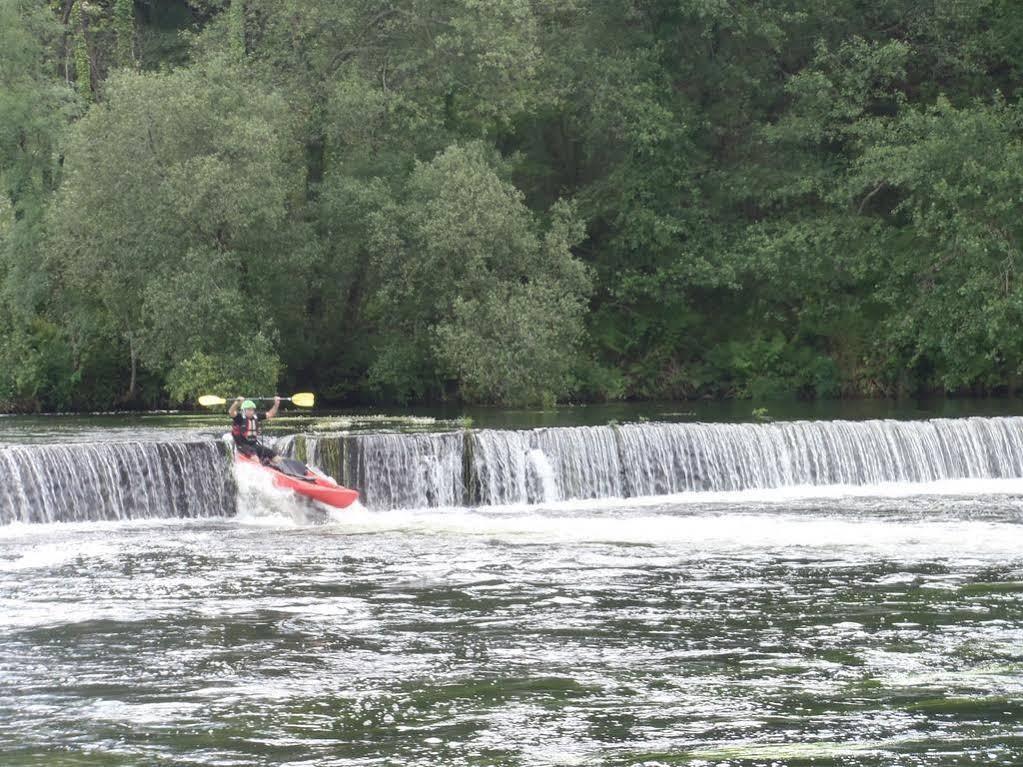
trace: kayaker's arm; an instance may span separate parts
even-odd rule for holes
[[[232,403],[229,409],[229,416],[233,418],[237,415],[240,405],[243,401],[243,397],[237,397]]]
[[[267,411],[266,416],[267,419],[273,419],[277,414],[281,400],[279,396],[274,397],[274,404],[271,409]]]

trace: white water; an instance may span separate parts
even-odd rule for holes
[[[234,508],[229,466],[217,442],[128,442],[4,447],[0,451],[0,522],[44,522],[147,517],[193,517],[222,515]]]
[[[472,456],[479,482],[480,503],[537,502],[577,498],[660,496],[684,492],[713,492],[759,488],[841,485],[867,486],[895,482],[923,482],[967,478],[1013,478],[1023,476],[1023,418],[974,418],[962,420],[833,422],[797,422],[761,425],[745,424],[639,424],[516,432],[496,431],[474,432]],[[537,483],[535,470],[524,457],[534,450],[544,454],[553,479]]]
[[[997,559],[1023,550],[1023,479],[1015,480],[965,480],[920,484],[902,483],[865,488],[853,486],[784,488],[775,490],[680,494],[655,498],[573,501],[537,505],[523,504],[470,508],[459,507],[394,510],[382,515],[359,505],[333,514],[324,534],[401,533],[458,538],[472,536],[510,542],[600,542],[671,546],[675,550],[696,553],[705,549],[734,552],[848,548],[867,558],[962,558]],[[274,514],[277,524],[307,525],[282,502]],[[260,517],[240,516],[242,524],[259,523]]]
[[[1023,418],[974,418],[961,420],[836,422],[800,422],[776,424],[650,424],[509,431],[476,431],[435,434],[386,434],[304,438],[306,455],[342,483],[357,489],[365,506],[376,511],[425,508],[539,506],[575,501],[631,499],[633,506],[651,498],[678,497],[682,504],[714,501],[720,493],[750,493],[735,502],[775,497],[845,495],[875,488],[900,495],[915,494],[944,483],[971,480],[985,483],[979,490],[959,489],[967,495],[1023,478]],[[253,494],[254,481],[233,475],[220,445],[212,441],[195,443],[145,442],[11,447],[0,449],[0,523],[231,515],[280,516],[265,510],[285,508],[296,500],[285,490]],[[281,450],[295,450],[296,438],[280,439]]]
[[[360,490],[364,504],[373,508],[382,509],[404,508],[421,505],[446,506],[460,504],[463,499],[462,476],[464,439],[461,433],[440,434],[388,434],[362,435],[349,438],[346,443],[349,447],[347,480]]]
[[[291,524],[302,526],[320,524],[338,520],[342,511],[316,502],[297,494],[286,488],[276,487],[273,482],[273,475],[259,467],[250,464],[236,463],[234,467],[235,483],[237,490],[236,504],[238,521],[246,525],[275,526],[287,526]],[[356,501],[355,508],[362,508]]]
[[[901,431],[876,422],[858,430],[760,427],[699,431],[701,463],[681,464],[680,435],[656,425],[579,431],[457,434],[480,471],[444,504],[425,489],[461,475],[448,454],[387,436],[373,461],[401,452],[407,473],[369,472],[369,497],[402,499],[411,509],[368,510],[359,506],[321,517],[255,467],[212,462],[230,478],[229,517],[192,520],[124,515],[115,521],[89,521],[80,508],[64,522],[0,524],[0,762],[225,765],[508,764],[705,765],[858,764],[936,767],[1020,764],[1023,541],[1023,477],[1014,476],[1018,421],[929,425]],[[737,440],[782,445],[789,433],[791,465],[743,467]],[[716,489],[631,495],[688,470],[721,480]],[[58,464],[74,475],[80,467],[40,460],[36,476],[58,481]],[[822,440],[814,474],[799,456],[812,437]],[[861,467],[831,478],[822,468],[841,461]],[[652,456],[643,462],[629,450],[645,440]],[[886,433],[898,449],[880,452],[875,438]],[[22,451],[19,470],[41,456]],[[775,487],[732,487],[756,479]]]

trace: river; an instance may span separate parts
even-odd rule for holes
[[[229,464],[216,421],[170,416],[147,419],[1,419],[0,430],[0,656],[0,765],[730,765],[1019,765],[1023,750],[1023,418],[1001,417],[752,423],[706,423],[649,412],[616,423],[574,410],[567,425],[517,431],[510,422],[394,421],[337,416],[292,424],[299,437],[280,434],[281,447],[311,457],[364,492],[364,503],[325,518]]]

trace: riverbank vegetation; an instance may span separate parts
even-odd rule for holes
[[[333,404],[453,400],[503,404],[630,398],[895,396],[912,393],[1013,391],[1023,368],[1023,142],[1023,18],[1013,0],[855,0],[726,2],[715,0],[0,0],[0,408],[8,410],[143,407],[192,401],[197,394],[313,389]]]

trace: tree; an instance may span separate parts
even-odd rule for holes
[[[297,147],[282,99],[250,82],[230,62],[214,61],[204,68],[157,74],[118,73],[106,81],[104,102],[95,106],[74,128],[67,150],[66,177],[52,210],[52,270],[62,275],[61,295],[71,323],[114,335],[124,344],[131,373],[126,399],[135,397],[138,367],[165,374],[196,354],[219,352],[232,346],[232,337],[261,333],[268,340],[275,339],[272,302],[274,274],[288,266],[286,258],[266,250],[289,226],[289,204],[300,182],[292,161]],[[255,366],[264,371],[277,370],[273,357]]]
[[[1023,288],[1019,277],[1023,262],[1023,230],[1019,215],[1019,200],[1023,198],[1023,110],[1000,99],[959,109],[940,97],[932,107],[909,109],[889,124],[863,127],[864,151],[851,172],[847,189],[862,201],[880,187],[891,192],[869,206],[884,219],[886,287],[880,293],[890,308],[883,343],[908,356],[910,366],[926,359],[938,383],[948,392],[978,384],[989,387],[1023,372],[1023,341],[1017,331],[1023,321]]]
[[[0,345],[0,407],[36,408],[44,401],[49,407],[70,405],[73,363],[64,331],[45,315],[50,286],[42,268],[45,207],[60,179],[59,145],[67,123],[79,110],[72,89],[52,78],[52,59],[60,37],[60,28],[47,10],[36,3],[4,0],[0,1],[0,334],[6,341]]]
[[[580,398],[851,396],[1013,388],[1023,367],[1016,286],[1021,18],[1012,0],[825,0],[811,9],[788,0],[740,3],[705,0],[345,0],[194,0],[172,3],[108,0],[39,3],[0,0],[0,334],[0,399],[5,407],[73,407],[186,398],[201,388],[253,388],[261,382],[313,387],[334,402],[453,398],[504,403]]]
[[[391,229],[377,229],[376,273],[383,276],[374,299],[373,314],[378,324],[380,356],[369,372],[375,385],[400,397],[419,396],[430,393],[415,386],[441,386],[444,376],[456,381],[464,398],[509,404],[553,399],[570,392],[570,370],[575,361],[589,285],[587,271],[570,251],[583,232],[568,205],[555,206],[546,233],[523,203],[521,193],[500,175],[501,162],[480,143],[451,146],[428,163],[419,163],[407,181],[405,199],[395,208],[397,224]]]

